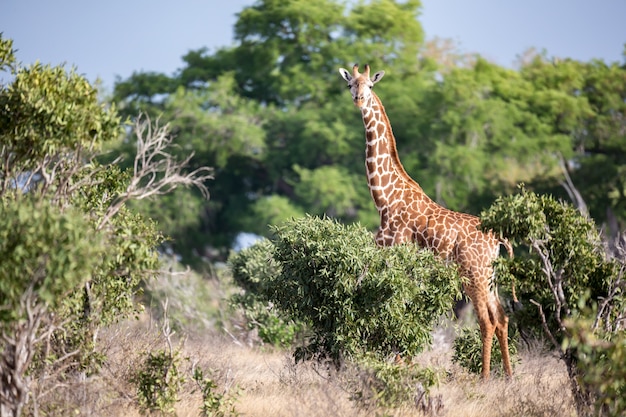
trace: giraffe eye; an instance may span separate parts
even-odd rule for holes
[[[351,87],[351,85],[347,85],[347,88],[350,89]]]

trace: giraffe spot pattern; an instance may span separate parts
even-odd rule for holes
[[[432,201],[415,181],[409,177],[399,160],[391,125],[381,102],[371,88],[384,74],[380,72],[370,79],[368,65],[363,74],[358,74],[358,66],[354,65],[352,77],[345,69],[342,75],[349,83],[355,104],[361,109],[366,135],[366,155],[365,162],[368,186],[380,217],[380,226],[375,238],[377,245],[388,246],[412,241],[421,247],[429,249],[442,258],[456,263],[461,274],[465,277],[464,290],[472,301],[480,326],[483,344],[483,378],[488,378],[491,346],[494,333],[498,337],[503,357],[503,365],[508,376],[512,375],[509,357],[507,336],[508,328],[508,319],[495,293],[493,262],[499,254],[499,244],[504,243],[491,233],[485,233],[479,230],[480,221],[477,217],[449,210]]]

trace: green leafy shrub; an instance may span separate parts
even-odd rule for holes
[[[572,385],[572,393],[576,403],[579,415],[590,415],[594,407],[602,415],[610,415],[604,397],[613,398],[623,394],[626,380],[622,365],[613,361],[623,359],[623,337],[626,306],[624,272],[626,268],[626,240],[623,236],[620,244],[614,244],[615,254],[609,254],[593,221],[568,204],[560,202],[549,196],[539,196],[522,188],[521,194],[499,198],[489,210],[482,215],[482,226],[507,236],[519,248],[515,259],[507,260],[519,286],[518,296],[524,305],[524,315],[515,317],[523,328],[530,328],[542,333],[565,362]]]
[[[460,280],[454,267],[446,264],[429,251],[420,250],[413,244],[381,248],[376,246],[371,233],[358,225],[343,225],[333,220],[305,217],[287,222],[274,230],[276,235],[274,260],[281,265],[280,272],[267,283],[270,300],[289,315],[310,325],[313,334],[308,345],[296,351],[297,358],[326,357],[338,363],[344,358],[353,359],[371,355],[382,361],[395,354],[411,356],[419,352],[430,343],[432,327],[440,316],[449,311],[454,299],[460,293]]]
[[[132,378],[131,381],[136,385],[139,405],[145,411],[158,411],[167,414],[174,414],[174,406],[178,400],[178,394],[185,379],[179,368],[182,360],[179,349],[173,352],[161,349],[156,351],[146,353],[146,357],[141,367]]]
[[[431,402],[428,394],[429,390],[439,382],[439,375],[430,368],[422,368],[394,362],[383,362],[371,357],[364,357],[356,366],[356,375],[350,375],[349,383],[352,400],[358,403],[361,408],[376,407],[382,409],[389,409],[405,403],[414,401],[418,407],[427,408]]]
[[[59,308],[74,289],[90,278],[105,252],[102,236],[90,229],[88,219],[77,210],[62,210],[46,201],[38,200],[29,195],[12,198],[0,198],[0,295],[3,304],[0,310],[0,331],[5,331],[5,326],[24,319],[27,312],[20,304],[25,294],[30,291],[36,293],[39,300],[52,308]],[[25,275],[33,279],[24,279]]]
[[[222,394],[216,392],[217,386],[214,380],[208,377],[205,377],[203,371],[199,368],[195,368],[193,374],[193,379],[199,387],[203,399],[201,407],[201,412],[203,416],[208,417],[238,416],[239,414],[235,408],[236,397],[228,397]]]
[[[482,370],[482,340],[479,328],[473,327],[463,327],[460,334],[455,338],[453,345],[453,362],[457,363],[470,372],[476,374],[480,374]],[[502,354],[499,348],[497,339],[494,338],[491,351],[491,369],[501,372]],[[517,354],[517,344],[511,342],[514,338],[514,334],[509,333],[509,350],[512,366],[519,362],[519,358]]]
[[[589,331],[591,323],[580,321],[573,321],[568,323],[568,329],[571,333],[570,344],[576,350],[579,368],[585,370],[581,374],[582,383],[588,389],[595,400],[594,405],[594,411],[596,415],[607,416],[617,416],[626,414],[626,330],[622,330],[608,334],[602,332],[595,334]]]
[[[270,300],[270,283],[279,273],[280,267],[273,257],[274,244],[266,239],[262,239],[254,245],[230,256],[229,263],[233,277],[235,283],[241,287],[243,291],[233,295],[230,300],[232,305],[242,310],[249,330],[256,329],[262,341],[271,345],[285,347],[290,346],[304,330],[305,326],[302,321],[292,319],[283,312],[276,308]]]
[[[94,161],[95,155],[105,145],[120,139],[125,130],[114,106],[100,103],[96,88],[73,70],[38,64],[23,66],[16,62],[11,40],[3,39],[0,32],[0,72],[8,72],[7,83],[0,83],[0,244],[0,407],[0,415],[19,415],[27,401],[38,402],[29,388],[35,382],[40,392],[53,391],[76,371],[91,373],[97,372],[103,359],[96,346],[98,329],[130,315],[138,310],[135,297],[140,290],[139,283],[156,275],[160,265],[156,246],[163,240],[153,222],[127,209],[125,205],[128,201],[165,193],[182,184],[195,186],[208,197],[204,181],[212,177],[208,168],[202,167],[187,173],[182,172],[190,158],[176,161],[168,151],[172,139],[167,128],[153,128],[149,121],[138,118],[135,129],[140,145],[131,169],[125,172],[114,165],[100,165]]]
[[[566,315],[573,316],[581,313],[581,309],[589,308],[608,292],[610,284],[617,272],[615,263],[607,258],[601,239],[593,220],[583,216],[572,206],[545,195],[541,196],[523,189],[520,194],[499,198],[489,210],[482,215],[482,226],[486,229],[492,229],[508,237],[515,246],[523,245],[515,258],[505,260],[516,279],[516,286],[521,299],[532,299],[544,307],[548,326],[559,343],[564,337],[564,326],[558,321]],[[543,331],[543,325],[537,312],[533,306],[534,313],[528,315],[529,321],[521,324]],[[559,300],[554,300],[555,292]]]
[[[229,258],[235,281],[246,290],[246,295],[265,306],[272,305],[277,313],[295,323],[306,325],[306,341],[295,349],[296,361],[311,359],[329,360],[339,367],[346,359],[360,370],[350,383],[354,388],[354,399],[366,405],[373,403],[386,407],[413,399],[416,395],[416,386],[422,387],[421,401],[426,401],[427,391],[436,381],[433,371],[410,366],[399,366],[388,361],[400,355],[409,359],[430,344],[433,326],[442,315],[450,311],[454,298],[460,294],[461,282],[455,267],[447,264],[428,251],[419,249],[413,244],[382,248],[377,247],[371,233],[359,225],[343,225],[333,220],[307,216],[289,221],[274,229],[275,239],[263,241]]]

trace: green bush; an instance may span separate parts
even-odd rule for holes
[[[38,200],[29,195],[10,198],[0,198],[0,276],[0,296],[2,303],[0,310],[0,332],[10,334],[9,327],[27,318],[27,309],[23,308],[24,294],[32,291],[42,303],[53,309],[63,306],[64,300],[92,276],[106,252],[102,234],[94,232],[89,226],[87,216],[77,210],[63,210],[44,200]]]
[[[626,385],[626,374],[624,370],[624,323],[626,307],[624,272],[626,268],[626,250],[624,237],[613,244],[613,254],[609,253],[593,221],[570,205],[556,200],[549,196],[541,196],[527,191],[522,188],[521,194],[499,198],[489,210],[482,215],[482,226],[507,236],[518,248],[515,259],[508,260],[511,273],[517,278],[519,299],[525,304],[523,316],[515,317],[521,328],[543,333],[554,349],[558,350],[568,370],[572,387],[572,392],[579,415],[591,415],[594,408],[599,415],[615,415],[612,410],[624,408],[623,400],[608,405],[605,399],[623,398]]]
[[[366,405],[374,403],[379,406],[390,407],[415,398],[417,385],[423,388],[419,401],[427,401],[427,390],[437,381],[432,370],[389,363],[398,355],[407,359],[423,350],[430,343],[433,326],[442,315],[450,311],[454,299],[460,294],[461,282],[455,267],[447,264],[428,251],[419,249],[413,244],[382,248],[376,246],[372,233],[358,225],[342,225],[336,221],[307,216],[289,221],[274,229],[274,241],[265,240],[229,258],[235,281],[245,289],[245,297],[255,302],[249,305],[238,299],[249,316],[261,317],[254,309],[270,311],[286,323],[293,323],[307,329],[304,344],[295,348],[296,361],[311,359],[329,360],[339,367],[345,360],[357,367],[359,373],[351,382],[355,399]],[[266,315],[262,327],[270,327],[271,321]]]
[[[593,221],[583,215],[571,205],[558,201],[551,196],[539,195],[522,189],[520,194],[499,198],[482,216],[482,226],[507,236],[515,246],[519,246],[515,258],[503,260],[516,279],[516,286],[521,300],[533,300],[543,306],[548,327],[559,344],[565,336],[563,323],[558,321],[568,317],[573,317],[597,303],[599,299],[608,293],[610,284],[617,272],[615,263],[607,258],[599,233]],[[528,305],[524,312],[525,320],[522,325],[542,332],[544,327],[535,305]]]
[[[382,362],[374,358],[365,357],[356,366],[356,375],[350,375],[349,385],[351,389],[351,399],[359,404],[361,408],[376,407],[382,409],[390,409],[415,400],[416,406],[427,408],[429,403],[429,389],[439,383],[439,375],[430,368],[422,368],[394,362]]]
[[[140,282],[155,276],[161,265],[156,248],[163,239],[153,222],[129,210],[125,202],[167,192],[179,185],[195,185],[208,196],[204,181],[211,177],[207,168],[200,168],[185,175],[179,175],[189,160],[176,161],[169,152],[171,137],[166,129],[148,126],[149,122],[138,118],[134,133],[144,133],[138,156],[130,170],[123,171],[115,165],[100,165],[93,159],[103,147],[121,139],[125,129],[115,107],[100,103],[97,89],[73,70],[39,64],[24,66],[15,60],[12,40],[5,40],[0,32],[0,72],[6,73],[8,82],[0,84],[0,276],[0,415],[19,415],[28,401],[39,402],[30,388],[34,383],[40,392],[49,392],[65,385],[68,377],[78,371],[89,374],[98,371],[103,358],[96,345],[98,330],[138,311],[135,297],[140,290]]]
[[[342,225],[335,221],[311,217],[305,217],[287,222],[275,229],[275,260],[281,265],[280,273],[267,282],[270,300],[289,315],[310,325],[313,334],[308,345],[297,351],[297,358],[326,357],[338,364],[342,358],[357,359],[370,354],[383,361],[393,355],[413,356],[430,343],[433,325],[440,316],[449,311],[454,299],[460,292],[460,281],[455,267],[447,265],[430,251],[420,250],[413,244],[381,248],[376,246],[371,233],[358,225]]]
[[[626,415],[626,329],[608,333],[602,331],[595,333],[588,331],[592,324],[584,321],[568,321],[567,326],[571,336],[567,343],[576,350],[578,369],[584,370],[580,373],[583,386],[589,391],[594,401],[594,411],[596,415],[605,416]]]
[[[482,341],[479,327],[474,327],[471,328],[463,327],[460,334],[455,338],[453,345],[453,362],[457,363],[470,372],[476,374],[480,374],[482,370]],[[494,338],[491,351],[491,369],[501,372],[502,354],[498,344],[497,338]],[[520,361],[517,355],[517,344],[512,342],[514,338],[514,334],[509,333],[509,350],[512,367]]]
[[[270,293],[270,284],[280,272],[280,267],[273,258],[274,245],[268,239],[263,239],[252,246],[230,256],[229,263],[234,282],[241,287],[242,291],[231,296],[230,301],[233,306],[242,310],[248,330],[256,329],[262,341],[275,346],[286,347],[291,346],[296,339],[304,330],[306,326],[302,321],[292,319],[274,306],[269,297]]]
[[[238,416],[239,414],[236,410],[234,405],[237,397],[228,397],[215,391],[218,387],[214,380],[208,377],[205,377],[203,371],[199,368],[195,368],[193,374],[193,378],[200,390],[202,395],[202,401],[201,410],[202,416],[211,417]]]
[[[141,368],[137,370],[131,381],[136,385],[139,405],[145,411],[158,411],[167,414],[174,414],[174,406],[178,400],[178,395],[182,385],[185,381],[184,377],[181,373],[179,368],[181,364],[180,349],[172,352],[161,349],[153,352],[147,352]]]

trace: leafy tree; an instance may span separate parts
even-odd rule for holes
[[[59,321],[50,316],[50,310],[55,311],[63,309],[66,299],[89,278],[93,269],[98,267],[102,256],[106,253],[102,236],[93,233],[82,213],[72,210],[63,211],[57,207],[29,197],[3,199],[0,205],[0,251],[2,258],[0,265],[0,293],[4,302],[0,311],[0,339],[2,343],[0,374],[0,414],[4,416],[20,416],[23,405],[28,401],[29,381],[26,375],[40,345],[50,338],[56,329],[68,324],[68,316]]]
[[[611,415],[611,407],[604,407],[604,397],[622,398],[626,384],[623,366],[606,360],[612,357],[617,358],[623,353],[625,301],[623,295],[626,285],[623,274],[625,259],[608,256],[592,220],[583,216],[573,207],[548,196],[540,196],[523,189],[520,194],[499,198],[491,208],[482,215],[482,226],[504,234],[516,245],[522,245],[527,249],[510,261],[510,269],[517,279],[520,300],[527,302],[522,324],[541,331],[560,354],[568,369],[574,398],[577,404],[579,415],[590,415],[594,404],[600,406],[601,415]],[[602,369],[603,378],[612,382],[608,387],[598,378],[584,376],[589,365]],[[591,342],[595,338],[602,338],[607,344]],[[616,407],[625,407],[621,400]]]
[[[162,101],[167,94],[171,94],[175,92],[178,86],[178,81],[164,74],[153,72],[134,72],[126,81],[116,77],[115,88],[115,95],[127,98],[120,108],[120,113],[129,116],[134,116],[142,112],[146,112],[155,109],[161,109]]]
[[[3,301],[0,312],[0,415],[18,416],[29,397],[30,384],[41,374],[62,376],[69,371],[95,372],[101,359],[95,348],[97,329],[136,312],[134,300],[141,280],[150,278],[158,270],[159,262],[155,248],[162,238],[151,221],[128,210],[125,205],[130,199],[140,199],[166,192],[180,185],[203,187],[203,181],[211,176],[204,167],[186,174],[180,173],[186,161],[178,162],[166,151],[171,142],[165,130],[159,128],[145,136],[147,123],[141,120],[136,127],[138,150],[132,169],[125,172],[113,164],[99,165],[92,157],[105,143],[118,140],[124,129],[114,107],[98,103],[96,90],[82,77],[61,67],[50,67],[39,64],[23,67],[15,61],[11,41],[0,38],[0,69],[10,72],[12,82],[0,85],[0,251],[0,297]]]
[[[255,288],[248,285],[248,290],[261,292],[283,312],[310,325],[313,332],[311,342],[297,353],[298,358],[327,357],[338,363],[344,358],[355,360],[362,359],[371,354],[383,361],[392,354],[415,355],[430,342],[431,328],[435,322],[449,307],[460,288],[460,282],[454,268],[448,268],[429,251],[416,251],[413,245],[377,248],[368,230],[358,226],[343,226],[335,221],[307,216],[287,222],[274,230],[276,237],[272,245],[262,243],[266,258],[273,261],[273,273],[261,273],[262,277]],[[236,266],[234,274],[247,282],[258,282],[248,274],[259,270],[248,263],[240,263],[241,259],[252,259],[244,251],[233,259]]]
[[[491,196],[512,191],[516,183],[554,175],[559,161],[552,156],[559,153],[567,156],[571,155],[571,146],[564,134],[556,130],[554,121],[558,117],[552,108],[541,109],[531,102],[544,102],[534,96],[552,93],[538,90],[517,71],[505,69],[479,58],[470,68],[454,68],[445,75],[444,81],[434,92],[435,107],[445,110],[433,118],[432,136],[427,149],[431,152],[432,160],[424,177],[435,180],[436,197],[454,209],[472,212],[490,202],[489,197],[483,201],[473,201],[472,196]],[[577,110],[568,96],[555,96],[553,100],[553,107],[558,108],[566,105]]]
[[[176,252],[182,255],[186,263],[198,263],[197,255],[205,256],[209,245],[220,248],[228,247],[237,234],[238,227],[231,227],[241,220],[241,211],[253,202],[249,197],[259,195],[265,175],[261,163],[265,148],[264,115],[268,112],[255,103],[236,94],[232,75],[225,74],[205,89],[187,89],[180,87],[173,93],[164,97],[159,105],[162,112],[161,119],[169,120],[176,147],[171,151],[178,156],[194,152],[187,165],[189,171],[206,165],[215,166],[212,188],[214,198],[207,202],[202,194],[194,189],[180,189],[174,195],[152,200],[133,203],[133,207],[156,220],[160,230],[171,238],[167,243]],[[122,154],[128,162],[133,160],[135,136],[131,136],[107,158]],[[129,167],[128,163],[122,162],[122,166]]]
[[[572,117],[572,109],[565,107],[560,110],[559,125],[569,133],[575,153],[572,163],[567,165],[573,180],[589,207],[590,214],[599,222],[606,222],[608,230],[615,237],[626,224],[626,185],[623,180],[626,169],[626,66],[595,61],[584,63],[567,60],[550,63],[537,59],[524,70],[537,82],[547,84],[560,93],[586,105],[585,113],[579,117]]]

